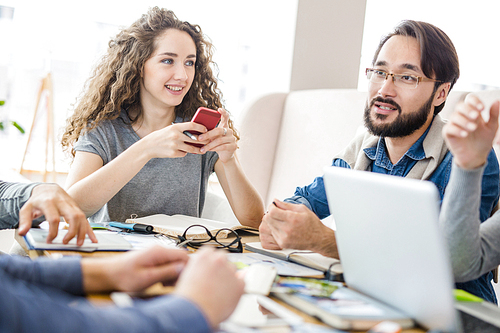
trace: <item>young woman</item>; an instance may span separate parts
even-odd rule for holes
[[[209,175],[215,171],[231,206],[241,224],[258,227],[264,212],[263,201],[245,176],[235,155],[238,137],[228,113],[222,108],[221,95],[211,69],[212,45],[205,38],[199,26],[178,20],[173,12],[155,7],[110,41],[108,50],[88,81],[85,91],[68,122],[62,141],[63,148],[70,150],[74,158],[67,180],[68,193],[74,198],[91,221],[123,221],[134,213],[140,217],[157,213],[201,216]],[[189,121],[200,106],[217,110],[223,115],[217,128],[209,131],[202,125]],[[185,130],[201,132],[196,141],[183,134]],[[203,144],[200,148],[189,144],[195,142]]]

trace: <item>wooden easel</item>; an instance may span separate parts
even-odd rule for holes
[[[44,111],[46,111],[46,125],[45,148],[45,158],[44,169],[42,172],[43,178],[43,182],[47,181],[48,168],[49,162],[49,146],[52,151],[52,162],[51,160],[52,168],[52,181],[55,182],[56,180],[55,148],[53,117],[53,88],[51,75],[49,72],[42,80],[40,88],[38,92],[36,105],[34,115],[25,150],[21,164],[20,171],[21,174],[33,171],[24,169],[24,165],[26,157],[32,138],[33,133],[37,119],[38,112],[41,105],[44,105]]]

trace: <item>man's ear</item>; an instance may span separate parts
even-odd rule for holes
[[[438,88],[434,97],[433,105],[436,107],[440,105],[444,102],[446,101],[449,92],[451,87],[451,83],[450,82],[446,82],[446,83],[441,84]]]

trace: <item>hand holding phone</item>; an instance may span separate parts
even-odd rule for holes
[[[209,131],[215,128],[218,124],[221,118],[221,115],[218,111],[210,109],[204,107],[200,107],[196,112],[191,121],[197,123],[204,125]],[[197,134],[201,134],[201,133],[194,131],[189,131],[190,133]]]
[[[221,114],[218,111],[203,107],[199,107],[191,121],[197,123],[204,125],[209,131],[215,128],[218,124],[221,118]],[[198,135],[202,133],[195,131],[184,131],[183,133],[189,137],[194,140],[197,139],[192,135]],[[202,147],[202,144],[188,143],[197,147]]]

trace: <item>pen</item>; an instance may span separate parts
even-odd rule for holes
[[[197,140],[197,138],[191,133],[187,130],[182,132],[184,133],[182,134],[184,134],[190,138],[190,139],[198,141]],[[174,122],[171,123],[172,125],[176,123]]]
[[[197,139],[193,134],[186,130],[187,131],[183,131],[183,135],[184,134],[190,138],[190,139],[198,141],[197,140]]]
[[[153,233],[153,226],[139,223],[127,223],[113,222],[109,222],[109,226],[134,231],[136,231],[148,233]]]
[[[184,134],[189,137],[189,138],[193,140],[198,141],[195,135],[194,135],[187,130],[182,132],[184,133],[182,134]],[[176,123],[174,122],[171,123],[172,125]]]

